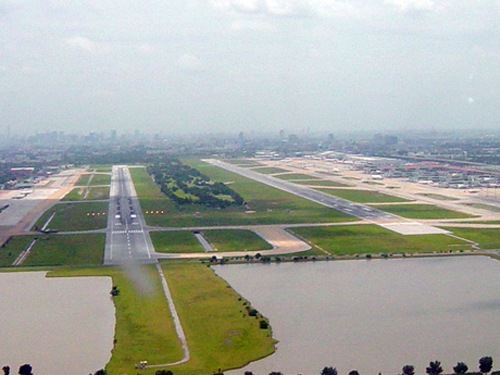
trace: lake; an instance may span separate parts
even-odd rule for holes
[[[404,364],[414,364],[417,374],[424,374],[429,361],[440,360],[446,373],[450,373],[458,361],[465,361],[471,370],[477,369],[479,357],[489,355],[498,363],[500,359],[500,262],[487,257],[474,256],[386,260],[370,260],[267,264],[250,264],[214,266],[215,272],[226,280],[271,322],[274,337],[279,341],[275,354],[227,374],[241,374],[245,371],[251,371],[256,375],[266,375],[273,371],[280,371],[287,375],[318,375],[324,366],[335,366],[341,375],[355,369],[362,374],[400,374]]]
[[[17,273],[0,273],[1,316],[0,323],[0,331],[2,335],[0,342],[0,366],[10,365],[12,374],[17,374],[18,367],[25,363],[31,364],[34,373],[40,375],[86,375],[104,367],[110,358],[113,345],[115,318],[114,306],[109,294],[112,286],[111,278],[103,277],[45,278],[45,272],[21,272]]]

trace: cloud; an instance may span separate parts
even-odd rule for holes
[[[200,59],[196,56],[189,54],[184,54],[179,57],[177,61],[177,65],[182,69],[188,71],[202,71],[204,67]]]
[[[275,29],[270,23],[255,19],[256,20],[246,20],[240,19],[231,23],[231,29],[235,31],[244,31],[248,30],[253,31],[271,31]]]
[[[110,48],[106,44],[95,42],[85,37],[79,36],[76,36],[66,39],[66,43],[73,48],[82,50],[88,52],[93,53],[97,53],[108,52]]]
[[[300,0],[212,0],[212,5],[217,8],[232,13],[255,14],[266,14],[276,16],[301,16],[308,15],[310,8],[308,1]]]
[[[384,0],[384,3],[393,5],[398,8],[399,13],[412,13],[431,12],[440,9],[436,1],[430,0]]]

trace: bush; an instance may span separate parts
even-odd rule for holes
[[[265,320],[260,320],[259,325],[261,329],[267,329],[269,327],[269,323]]]

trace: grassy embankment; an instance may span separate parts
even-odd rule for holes
[[[86,203],[60,203],[53,206],[43,214],[35,224],[38,228],[42,228],[46,222],[54,212],[56,213],[50,222],[47,229],[62,231],[76,231],[98,229],[105,228],[107,224],[107,219],[108,203],[104,202],[90,202]]]
[[[432,205],[426,204],[410,204],[406,205],[403,204],[399,205],[381,205],[373,206],[378,209],[404,217],[414,219],[443,219],[466,218],[471,218],[476,216],[468,214],[462,212],[449,210]]]
[[[297,228],[293,228],[291,232],[296,233],[306,239],[311,243],[334,255],[350,255],[371,253],[375,254],[382,253],[402,253],[427,252],[471,249],[469,244],[463,241],[443,234],[421,235],[404,236],[376,225],[354,225],[350,226],[309,227]]]
[[[191,359],[188,363],[170,368],[176,374],[211,374],[219,368],[224,369],[240,367],[251,361],[271,354],[274,350],[274,341],[271,336],[270,329],[259,329],[260,316],[256,318],[248,316],[246,309],[248,302],[241,298],[224,280],[219,277],[209,268],[204,265],[192,264],[165,264],[163,268],[185,332],[191,354]]]
[[[259,322],[262,317],[257,318],[249,317],[244,306],[249,304],[243,299],[209,268],[196,262],[183,264],[169,264],[163,266],[188,343],[191,357],[189,362],[174,367],[164,366],[173,370],[176,375],[191,374],[208,374],[219,368],[225,369],[239,367],[247,363],[272,353],[274,349],[274,342],[268,329],[260,329]],[[50,276],[66,277],[71,276],[109,276],[113,278],[113,285],[118,287],[120,294],[114,298],[116,313],[115,343],[111,360],[105,368],[111,374],[135,374],[152,375],[159,369],[134,370],[134,364],[146,359],[150,365],[176,362],[182,358],[182,352],[157,272],[153,266],[140,266],[132,272],[140,277],[131,277],[125,270],[113,267],[97,268],[59,269],[50,273]],[[130,280],[149,280],[140,287]]]
[[[123,269],[111,267],[80,269],[60,269],[50,273],[50,276],[66,277],[71,276],[110,276],[113,280],[113,285],[118,287],[120,294],[114,298],[116,313],[115,342],[110,361],[105,368],[109,374],[154,374],[155,370],[143,371],[135,371],[133,366],[143,360],[148,360],[150,364],[158,364],[179,361],[182,357],[182,350],[174,328],[173,323],[163,291],[159,277],[154,266],[139,266],[132,271],[134,278]],[[144,280],[141,286],[134,284],[132,280]]]
[[[231,188],[238,192],[248,203],[250,213],[243,207],[230,207],[220,210],[197,205],[188,205],[176,207],[172,202],[165,197],[144,169],[138,168],[130,169],[146,220],[149,225],[177,227],[182,226],[213,226],[228,225],[293,223],[312,222],[338,222],[355,220],[353,217],[272,187],[257,182],[197,160],[189,160],[189,164],[215,181],[231,183]],[[155,211],[162,210],[165,214],[150,214],[151,210]]]
[[[471,228],[449,227],[442,227],[442,228],[451,232],[455,235],[459,237],[467,239],[479,243],[480,249],[500,249],[500,229],[496,228]]]
[[[272,246],[255,233],[249,230],[227,229],[229,230],[209,230],[203,231],[204,237],[219,251],[244,251],[265,250],[272,249]],[[191,231],[169,231],[165,232],[151,232],[150,234],[156,251],[164,253],[203,253],[205,250]]]
[[[367,190],[333,189],[316,189],[328,194],[355,202],[362,203],[379,203],[402,202],[409,202],[409,200],[402,198],[384,194],[375,191]]]

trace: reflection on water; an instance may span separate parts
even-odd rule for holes
[[[29,272],[25,273],[0,273],[0,291],[2,307],[1,311],[0,328],[2,335],[0,342],[1,366],[10,365],[14,374],[18,368],[22,363],[31,363],[34,374],[51,375],[85,375],[104,367],[110,359],[115,325],[114,307],[109,295],[112,284],[110,278],[98,277],[45,278],[45,272]]]
[[[439,359],[447,372],[452,373],[452,367],[459,361],[465,361],[471,370],[476,369],[479,357],[487,355],[492,356],[496,361],[500,361],[500,262],[484,257],[448,257],[440,258],[301,263],[230,265],[214,267],[215,271],[225,279],[271,321],[274,337],[280,341],[277,352],[271,356],[229,373],[240,374],[250,370],[256,375],[266,375],[272,371],[281,371],[287,375],[300,374],[310,375],[319,374],[324,366],[336,366],[341,375],[355,368],[362,374],[399,374],[403,365],[414,364],[417,374],[424,374],[429,361]]]

